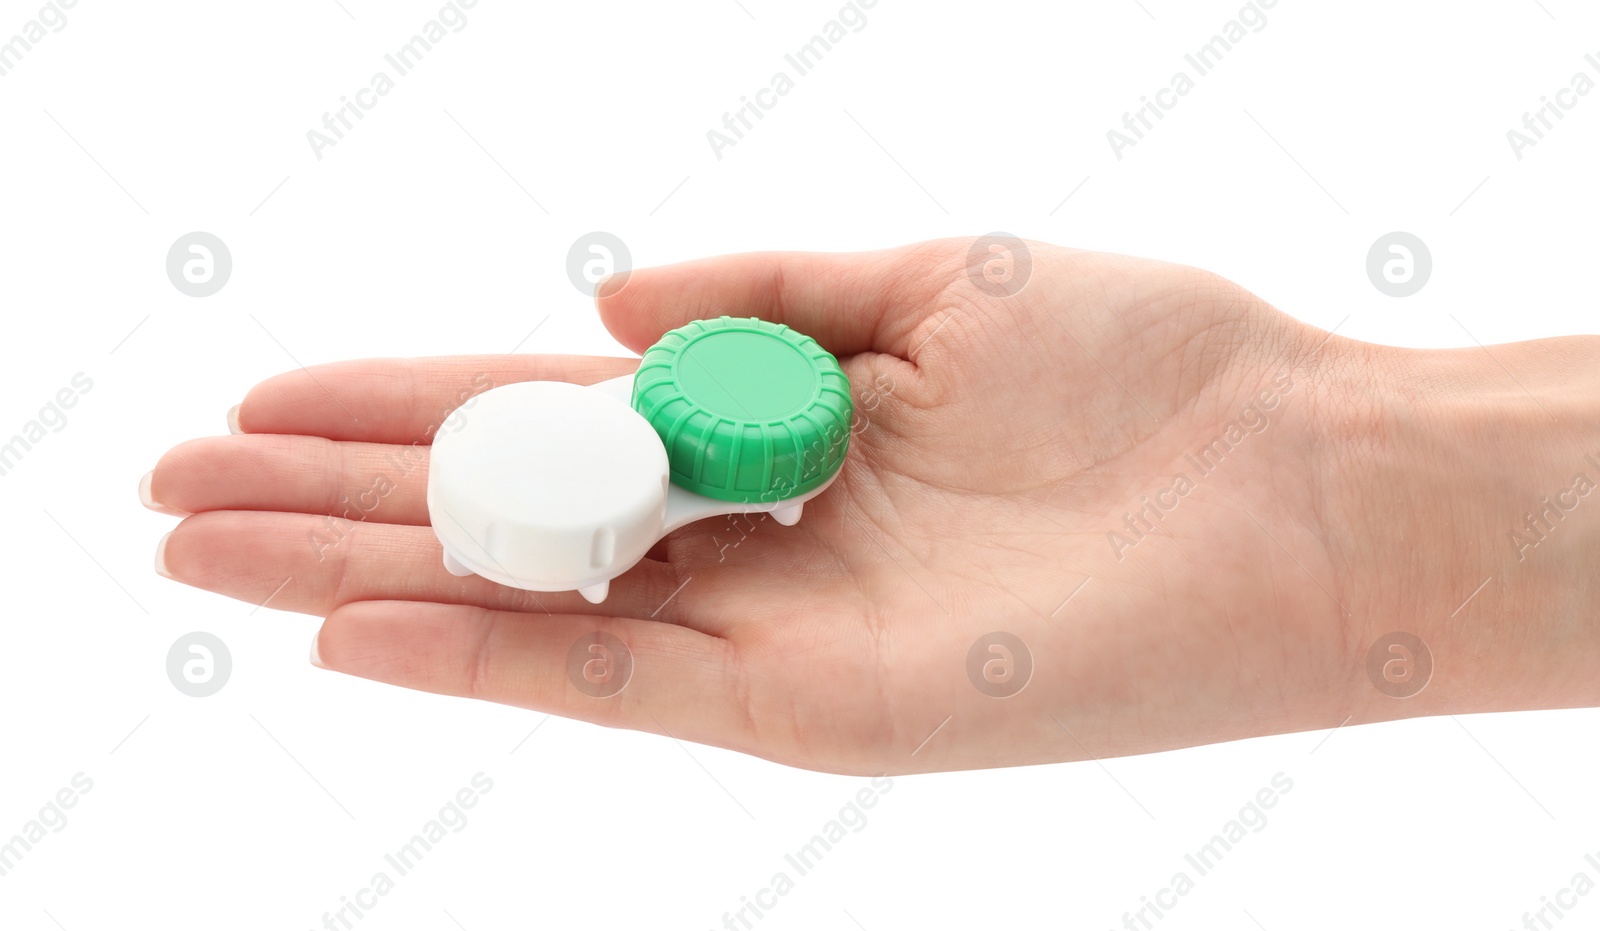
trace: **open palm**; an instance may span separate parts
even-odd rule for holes
[[[998,287],[969,254],[970,240],[948,240],[870,254],[745,254],[635,272],[598,304],[610,332],[636,353],[687,320],[726,314],[786,322],[836,354],[853,384],[858,420],[840,479],[790,528],[765,517],[705,520],[672,534],[593,606],[574,593],[529,593],[446,573],[426,509],[427,442],[452,410],[475,393],[515,381],[550,379],[587,384],[632,372],[636,359],[562,356],[495,356],[335,363],[273,377],[252,390],[237,412],[238,435],[197,439],[169,451],[151,477],[147,497],[188,517],[163,543],[158,565],[174,579],[236,598],[326,617],[315,651],[326,668],[412,688],[489,700],[741,750],[806,768],[865,773],[974,768],[1131,753],[1275,731],[1332,725],[1358,649],[1324,542],[1307,423],[1314,401],[1307,366],[1322,338],[1221,278],[1190,268],[1030,243]],[[600,698],[574,680],[569,655],[599,630],[624,644],[633,671],[622,689]]]

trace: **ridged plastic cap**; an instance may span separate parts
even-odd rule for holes
[[[853,407],[848,380],[834,357],[811,338],[782,325],[753,318],[723,318],[695,321],[667,333],[644,354],[634,379],[632,407],[650,423],[667,448],[672,483],[714,499],[740,502],[781,500],[816,489],[836,473],[847,455]]]

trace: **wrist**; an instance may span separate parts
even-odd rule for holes
[[[1470,349],[1408,350],[1343,342],[1328,360],[1323,429],[1331,431],[1335,495],[1349,518],[1346,532],[1330,528],[1330,540],[1348,567],[1353,657],[1359,667],[1352,710],[1361,721],[1429,714],[1600,705],[1600,624],[1600,461],[1600,339],[1577,337]],[[1405,687],[1382,690],[1380,671],[1388,658],[1406,660],[1383,639],[1392,632],[1411,633],[1426,646],[1432,678],[1412,696]]]

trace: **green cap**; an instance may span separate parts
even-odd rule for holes
[[[696,321],[670,331],[645,352],[633,383],[632,407],[652,425],[667,449],[672,483],[717,500],[747,502],[780,500],[806,493],[825,483],[842,465],[848,448],[853,410],[849,384],[836,359],[813,339],[782,325],[756,319],[723,317]]]

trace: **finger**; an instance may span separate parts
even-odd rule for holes
[[[908,358],[917,326],[940,309],[939,294],[965,274],[965,248],[959,241],[948,240],[865,253],[751,253],[697,260],[669,266],[632,270],[621,287],[601,287],[597,303],[604,325],[625,346],[642,353],[665,332],[694,320],[719,316],[754,316],[789,326],[813,338],[837,356],[872,351]]]
[[[750,751],[750,719],[742,699],[739,655],[729,641],[686,628],[624,617],[560,615],[541,617],[449,605],[370,601],[342,606],[328,617],[314,642],[314,661],[325,668],[418,690],[503,703],[610,726],[625,727]]]
[[[638,360],[592,356],[508,355],[419,359],[375,359],[341,362],[300,369],[270,378],[250,390],[235,415],[240,432],[323,436],[330,439],[399,444],[429,443],[449,415],[474,395],[501,385],[532,380],[554,380],[586,385],[633,372]]]
[[[350,520],[375,520],[390,524],[429,525],[426,495],[429,447],[332,441],[314,436],[263,434],[201,438],[179,445],[164,455],[151,475],[148,493],[152,502],[185,514],[216,510],[269,511],[329,515]]]
[[[347,603],[376,599],[439,602],[538,614],[624,613],[673,623],[685,617],[690,600],[671,597],[679,584],[666,564],[644,560],[612,582],[608,598],[601,605],[591,605],[575,592],[531,592],[500,585],[478,576],[455,577],[442,568],[442,548],[429,528],[340,520],[324,516],[242,511],[211,511],[188,517],[158,545],[157,570],[170,579],[258,605],[323,616]]]

